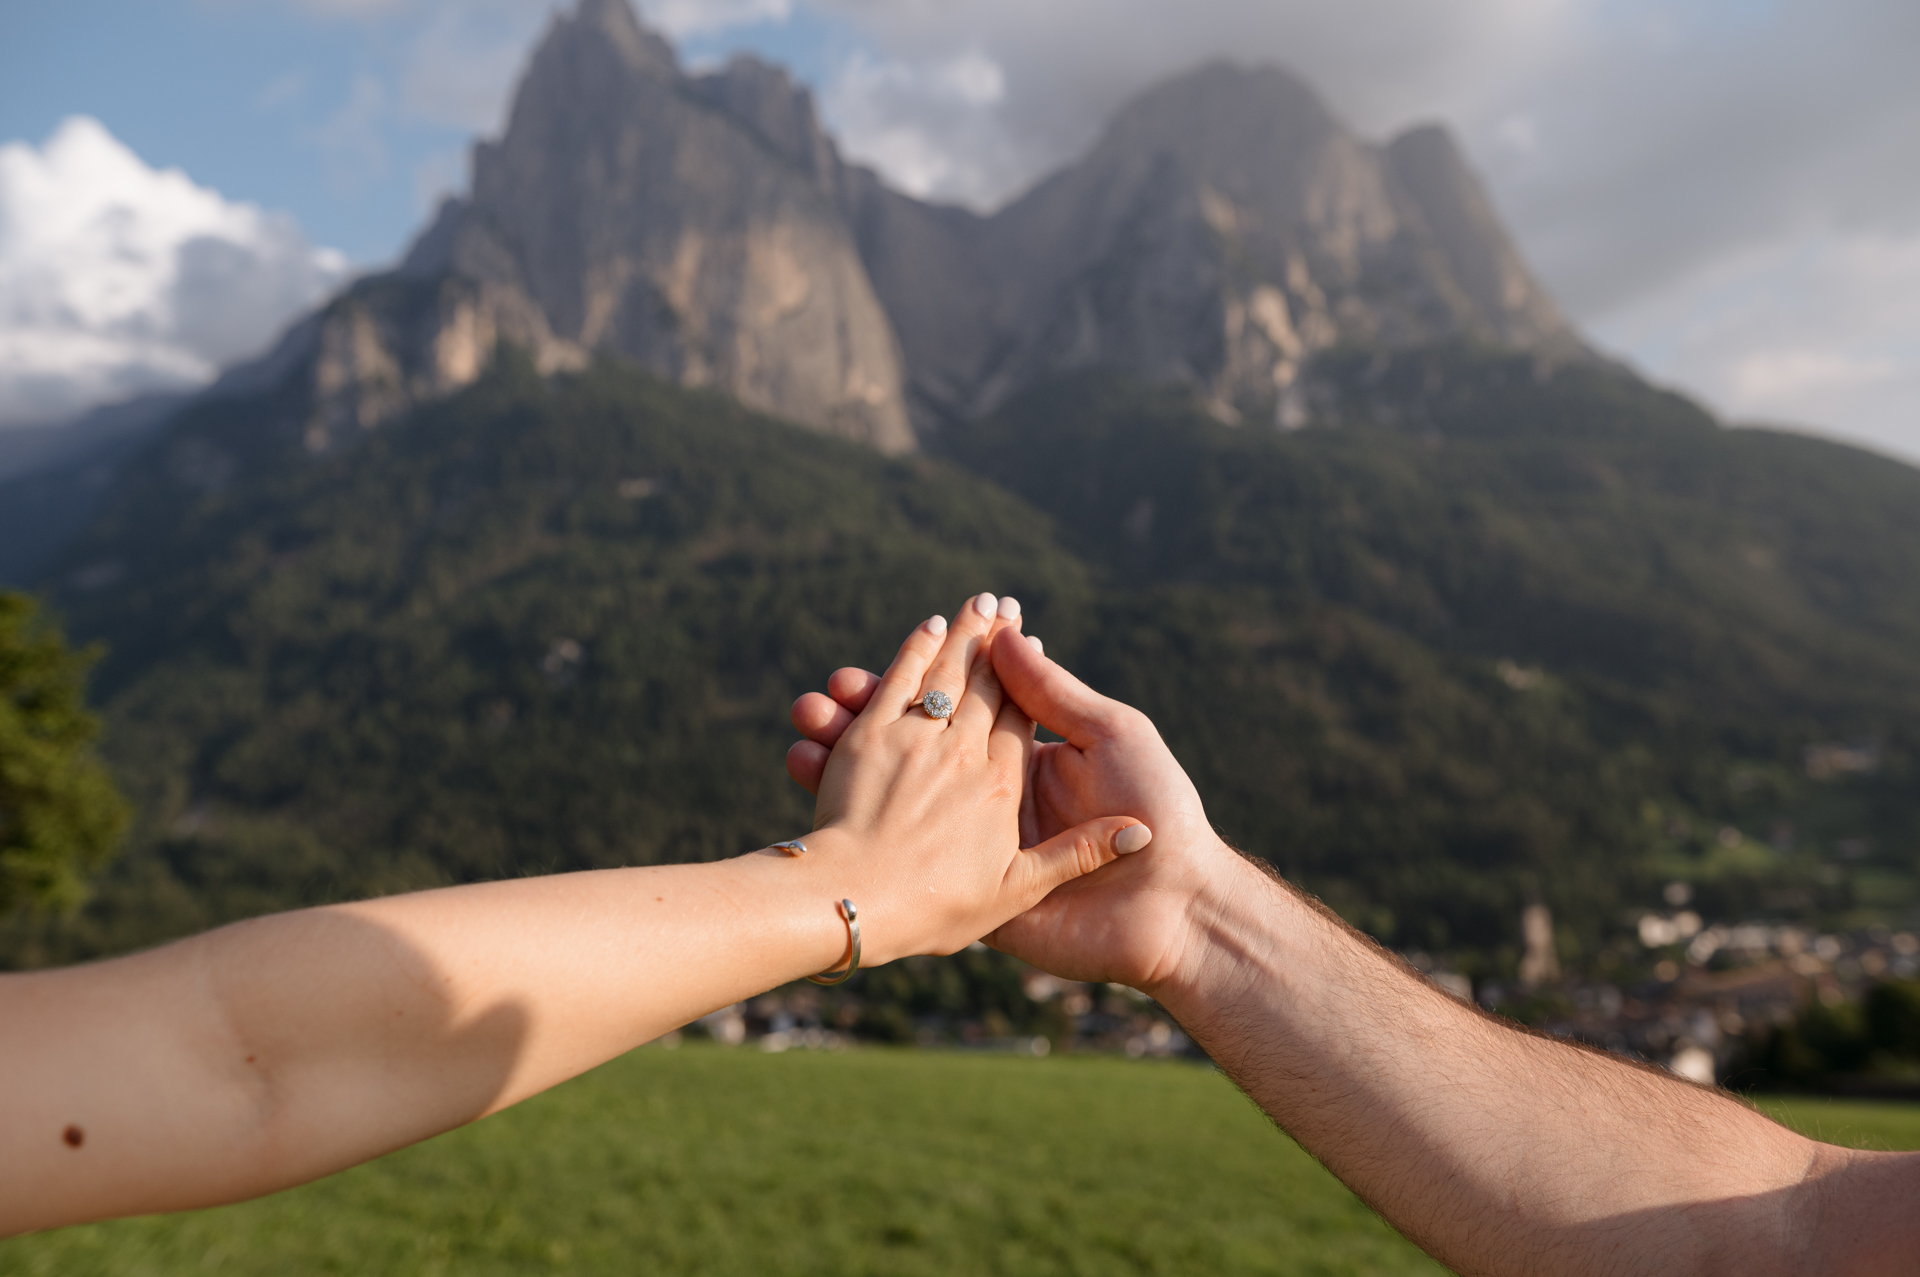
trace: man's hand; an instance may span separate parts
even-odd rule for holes
[[[1240,860],[1211,830],[1195,789],[1144,714],[1091,690],[1014,630],[1004,630],[991,647],[994,668],[1009,698],[1065,741],[1035,746],[1021,809],[1020,842],[1030,847],[1098,816],[1125,814],[1144,821],[1152,833],[1152,846],[1059,887],[1038,905],[986,937],[988,943],[1046,970],[1070,979],[1117,982],[1148,991],[1170,978],[1189,948],[1193,909],[1206,883]],[[832,747],[872,695],[878,678],[862,669],[841,669],[828,680],[828,696],[810,692],[795,702],[791,718],[805,737],[787,755],[790,775],[815,791]]]

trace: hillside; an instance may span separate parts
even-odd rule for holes
[[[129,854],[61,952],[115,948],[288,903],[503,874],[730,855],[808,827],[812,804],[783,773],[787,703],[841,662],[882,660],[917,620],[989,584],[1024,597],[1041,625],[1067,640],[1088,610],[1088,575],[1029,507],[983,482],[927,461],[902,461],[751,415],[716,395],[686,392],[612,366],[548,383],[512,358],[477,385],[333,458],[292,458],[212,487],[183,486],[167,456],[209,454],[232,420],[181,421],[74,552],[60,601],[73,634],[105,639],[111,651],[94,684],[110,718],[110,754],[144,817]]]
[[[1795,436],[1722,429],[1687,401],[1595,364],[1538,374],[1529,357],[1459,347],[1386,355],[1363,351],[1328,361],[1330,427],[1287,433],[1220,426],[1192,398],[1097,375],[1054,384],[954,438],[952,455],[1046,508],[1101,584],[1102,622],[1079,659],[1091,679],[1149,710],[1197,778],[1222,829],[1324,893],[1341,911],[1401,945],[1511,945],[1518,908],[1530,897],[1551,903],[1575,960],[1599,960],[1602,937],[1657,898],[1658,875],[1689,877],[1710,916],[1765,910],[1828,919],[1866,902],[1851,887],[1857,873],[1898,875],[1882,906],[1911,905],[1920,812],[1912,784],[1920,687],[1920,473],[1857,450]],[[1809,778],[1806,747],[1830,740],[1878,742],[1880,770],[1872,776]],[[1746,854],[1736,869],[1723,844],[1730,836]]]
[[[1383,939],[1499,966],[1528,899],[1552,904],[1574,963],[1638,962],[1624,926],[1673,873],[1698,879],[1704,908],[1836,914],[1858,909],[1854,877],[1877,874],[1882,909],[1910,898],[1919,821],[1910,780],[1920,627],[1903,583],[1915,579],[1920,474],[1841,447],[1718,428],[1683,401],[1589,366],[1535,379],[1525,358],[1441,349],[1349,368],[1348,426],[1288,433],[1220,426],[1192,396],[1093,375],[1040,387],[953,441],[953,458],[890,459],[611,364],[547,380],[510,356],[472,387],[328,456],[243,457],[214,482],[186,483],[179,460],[241,454],[250,416],[214,405],[156,442],[55,578],[72,634],[111,645],[98,680],[113,761],[143,813],[131,850],[73,924],[15,922],[0,948],[16,964],[109,951],[264,909],[358,893],[524,872],[728,855],[806,826],[809,804],[781,773],[787,703],[841,662],[881,662],[907,626],[983,587],[1019,595],[1049,650],[1155,717],[1229,835],[1293,873]],[[1809,743],[1862,737],[1882,746],[1879,774],[1815,782],[1801,764]],[[1724,827],[1744,830],[1741,857],[1722,856]]]
[[[1525,663],[1672,700],[1702,714],[1776,716],[1781,732],[1883,733],[1920,709],[1920,471],[1843,445],[1783,433],[1725,429],[1690,402],[1617,370],[1589,363],[1542,367],[1525,354],[1444,346],[1391,354],[1366,349],[1323,359],[1320,428],[1292,433],[1221,427],[1186,396],[1101,376],[1062,381],[952,438],[949,454],[1054,513],[1067,545],[1129,584],[1265,588],[1287,605],[1322,603],[1354,608],[1442,652]]]

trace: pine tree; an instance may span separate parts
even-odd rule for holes
[[[117,848],[128,822],[128,808],[92,747],[100,726],[84,705],[85,675],[100,654],[95,649],[69,650],[58,629],[39,616],[36,602],[24,593],[0,592],[0,914],[24,905],[45,909],[71,910],[85,900],[88,878]]]

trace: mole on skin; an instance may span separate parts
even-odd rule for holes
[[[81,1127],[69,1124],[65,1129],[62,1138],[69,1147],[77,1149],[84,1145],[85,1135]]]

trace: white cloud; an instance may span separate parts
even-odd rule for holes
[[[154,170],[90,117],[65,120],[41,149],[20,142],[0,146],[0,426],[53,419],[141,391],[203,383],[225,364],[258,350],[287,321],[343,280],[348,266],[341,254],[309,245],[293,221],[196,185],[178,169]]]
[[[1308,0],[1087,0],[974,0],[937,4],[924,0],[813,0],[814,8],[849,23],[871,42],[867,54],[850,58],[822,91],[823,108],[849,150],[906,184],[939,173],[928,193],[986,209],[999,204],[1054,167],[1084,151],[1119,106],[1154,81],[1214,58],[1281,63],[1313,80],[1337,111],[1365,132],[1381,133],[1469,101],[1477,108],[1511,77],[1498,74],[1502,65],[1554,45],[1579,0],[1460,0],[1442,7],[1422,0],[1355,0],[1338,6]],[[968,68],[993,67],[993,77],[968,80]],[[901,144],[907,132],[921,140],[917,148]],[[969,83],[991,91],[967,93]]]
[[[1733,419],[1785,424],[1835,434],[1920,461],[1920,338],[1920,236],[1816,232],[1735,252],[1610,315],[1595,328],[1600,340],[1627,352],[1655,377],[1684,384]]]
[[[1023,159],[990,110],[1005,97],[1005,76],[1000,66],[981,52],[970,50],[917,64],[899,60],[879,60],[859,51],[848,58],[824,94],[823,109],[834,124],[845,152],[852,160],[876,167],[897,188],[923,198],[966,198],[995,187],[1007,172],[1019,170]]]
[[[784,23],[792,16],[792,0],[649,0],[639,6],[644,20],[674,40],[711,35],[731,29],[768,22]]]

